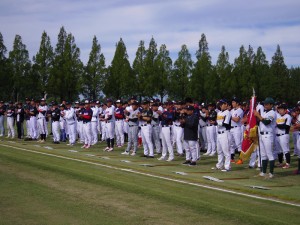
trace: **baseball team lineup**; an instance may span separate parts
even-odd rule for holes
[[[249,157],[247,168],[259,170],[257,176],[267,179],[274,178],[276,171],[275,167],[290,169],[292,158],[297,156],[298,167],[293,173],[300,174],[300,160],[299,156],[300,142],[300,101],[291,110],[285,102],[279,103],[268,97],[261,102],[256,103],[251,111],[249,102],[241,102],[240,98],[234,97],[230,100],[222,99],[215,103],[211,101],[207,104],[194,102],[191,98],[187,98],[182,101],[171,101],[161,102],[157,99],[144,99],[139,102],[134,96],[126,101],[120,99],[114,100],[108,98],[102,102],[94,100],[87,100],[71,102],[63,101],[59,103],[53,101],[48,103],[45,98],[37,100],[26,98],[24,104],[21,102],[4,104],[4,101],[0,101],[0,137],[15,138],[44,143],[52,134],[53,144],[65,144],[69,146],[80,145],[82,149],[99,148],[96,144],[100,142],[106,142],[106,147],[100,151],[111,152],[123,147],[124,151],[119,154],[135,157],[139,156],[169,162],[174,161],[175,157],[182,158],[182,165],[195,166],[201,163],[201,157],[216,157],[216,163],[211,169],[226,172],[232,171],[231,164],[247,164],[241,156],[243,139],[245,139],[245,132],[249,127],[249,120],[250,114],[255,117],[257,128],[258,144]],[[290,138],[292,138],[294,149],[293,154],[291,154]],[[15,124],[17,131],[15,135]]]

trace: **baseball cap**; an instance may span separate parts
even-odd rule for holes
[[[89,100],[85,100],[84,102],[85,104],[89,104],[91,102]]]
[[[264,104],[274,104],[275,102],[273,98],[269,97],[268,97],[264,100]]]
[[[108,102],[113,102],[112,99],[109,98],[105,101]]]
[[[157,106],[158,108],[159,104],[155,102],[155,103],[152,104],[152,106]]]
[[[132,101],[132,105],[139,105],[139,102],[138,101],[134,101],[133,103]]]
[[[238,99],[235,95],[232,99],[232,101],[235,101],[236,103],[240,103],[239,97]]]
[[[219,100],[220,105],[221,104],[226,104],[224,103],[228,104],[228,101],[226,99],[223,99]]]
[[[119,99],[115,102],[117,103],[121,103],[121,100]]]
[[[151,102],[147,99],[144,99],[142,102],[142,104],[149,104]]]
[[[59,107],[65,107],[65,105],[64,104],[60,104]]]
[[[75,101],[75,104],[79,104],[79,101]]]
[[[45,101],[45,99],[43,98],[41,98],[40,101]]]
[[[194,106],[189,105],[184,108],[187,110],[194,110],[195,109]]]
[[[278,109],[282,108],[283,109],[287,109],[287,107],[288,109],[287,104],[283,103],[281,105],[280,103],[277,107]]]

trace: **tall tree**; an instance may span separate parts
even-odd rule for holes
[[[136,56],[133,62],[133,72],[136,78],[137,84],[137,93],[140,97],[145,96],[144,82],[145,74],[145,65],[146,49],[144,43],[145,42],[141,40],[139,44],[139,46],[136,52]]]
[[[28,94],[31,94],[35,87],[31,87],[27,86],[28,79],[31,67],[31,63],[29,59],[29,54],[25,44],[22,43],[22,39],[20,35],[16,35],[14,41],[13,46],[13,50],[9,52],[9,58],[12,81],[13,81],[11,99],[19,101],[18,100],[22,97],[20,96],[24,96]]]
[[[270,82],[270,79],[269,64],[266,58],[266,56],[261,47],[258,47],[258,48],[253,61],[253,72],[254,84],[253,86],[259,99],[261,100],[268,96],[271,94],[268,89],[268,86]]]
[[[192,73],[191,80],[190,85],[191,83],[191,89],[192,97],[199,100],[200,99],[205,99],[208,97],[206,93],[211,92],[211,85],[215,85],[210,82],[207,84],[204,83],[209,80],[211,75],[212,69],[211,57],[208,51],[208,42],[207,42],[205,34],[202,34],[199,43],[199,47],[196,53],[197,62],[195,63],[195,67]]]
[[[152,97],[155,93],[155,89],[153,88],[156,84],[157,86],[156,73],[157,69],[156,67],[155,60],[157,56],[157,45],[153,37],[152,37],[150,41],[149,46],[146,52],[144,63],[144,72],[139,75],[143,75],[139,78],[140,84],[140,85],[143,89],[144,95],[148,97]]]
[[[289,83],[288,87],[289,87],[288,95],[287,99],[283,99],[288,102],[291,106],[296,104],[299,100],[300,92],[299,83],[300,85],[300,67],[293,68],[293,66],[290,70],[290,76],[289,74],[290,80],[289,78]]]
[[[221,51],[218,57],[218,59],[216,65],[216,72],[218,76],[220,81],[219,84],[220,92],[222,96],[215,96],[218,97],[223,97],[228,98],[232,97],[233,93],[230,92],[229,83],[230,85],[230,80],[232,76],[231,72],[232,68],[232,67],[229,61],[229,55],[225,48],[225,46],[222,46]]]
[[[252,89],[254,85],[254,80],[252,74],[251,76],[252,71],[252,67],[251,60],[253,56],[252,55],[252,48],[253,47],[249,46],[248,53],[243,46],[240,47],[239,56],[235,59],[234,63],[233,74],[233,78],[231,83],[231,87],[233,87],[232,91],[233,95],[237,96],[242,99],[248,99],[252,94]]]
[[[182,45],[180,52],[178,53],[178,57],[176,61],[174,63],[174,68],[170,81],[170,87],[172,87],[169,92],[170,97],[177,99],[184,99],[189,96],[189,89],[188,91],[189,81],[193,66],[193,62],[191,58],[191,54],[190,54],[186,45]]]
[[[54,57],[53,48],[51,44],[50,38],[44,30],[41,39],[40,47],[38,53],[33,58],[33,62],[34,62],[33,66],[32,71],[35,75],[35,77],[38,77],[38,80],[36,88],[43,97],[48,88],[48,83],[50,75],[53,65],[53,61]]]
[[[170,78],[172,71],[172,60],[169,55],[169,51],[164,43],[160,48],[159,52],[156,59],[155,60],[155,66],[157,70],[155,74],[156,85],[154,86],[155,92],[159,94],[161,98],[161,102],[163,99],[167,94],[170,89]]]
[[[99,98],[103,89],[103,84],[106,72],[105,59],[104,55],[101,52],[101,47],[97,39],[94,35],[91,52],[90,53],[88,62],[85,68],[85,71],[83,77],[83,95],[88,98],[93,99]]]
[[[54,58],[53,68],[49,80],[49,94],[52,94],[54,98],[73,100],[78,98],[80,81],[81,76],[83,67],[82,63],[80,59],[80,49],[76,46],[74,37],[71,33],[67,34],[63,26],[58,35],[58,40],[55,51]]]
[[[11,90],[10,88],[12,85],[12,81],[10,74],[8,61],[6,57],[7,49],[4,43],[3,37],[1,31],[0,34],[0,85],[1,89],[0,96],[1,100],[9,99]]]
[[[131,67],[128,58],[126,47],[122,39],[122,37],[119,42],[117,44],[116,49],[111,65],[108,70],[109,70],[105,84],[104,91],[104,93],[108,96],[115,98],[127,97],[135,92],[135,78],[133,75]]]
[[[273,57],[272,58],[272,62],[270,68],[273,80],[273,81],[270,86],[272,87],[270,87],[273,92],[273,97],[278,100],[285,101],[287,100],[289,90],[288,83],[288,70],[286,64],[285,64],[283,55],[279,45],[277,45],[277,48],[275,53]]]

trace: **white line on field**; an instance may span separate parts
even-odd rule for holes
[[[174,182],[184,184],[200,187],[212,190],[214,190],[241,196],[257,199],[274,202],[288,205],[293,206],[300,207],[300,204],[293,203],[274,199],[270,198],[253,195],[225,189],[221,188],[213,187],[206,185],[189,182],[183,180],[175,179],[170,178],[156,175],[146,173],[133,170],[134,169],[125,169],[113,166],[106,165],[104,164],[87,161],[79,159],[71,158],[48,153],[31,150],[13,146],[6,145],[4,144],[0,144],[2,146],[12,148],[19,150],[25,151],[38,154],[50,156],[58,158],[81,162],[93,165],[95,165],[112,169],[122,171],[138,174],[146,176]]]

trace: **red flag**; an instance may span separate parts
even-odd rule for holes
[[[256,150],[258,143],[257,129],[256,120],[256,116],[255,118],[254,113],[256,102],[256,96],[253,96],[250,101],[249,112],[247,120],[247,126],[245,132],[244,130],[244,135],[242,143],[242,150],[240,156],[241,159],[243,160],[247,160],[251,156],[252,152]]]

